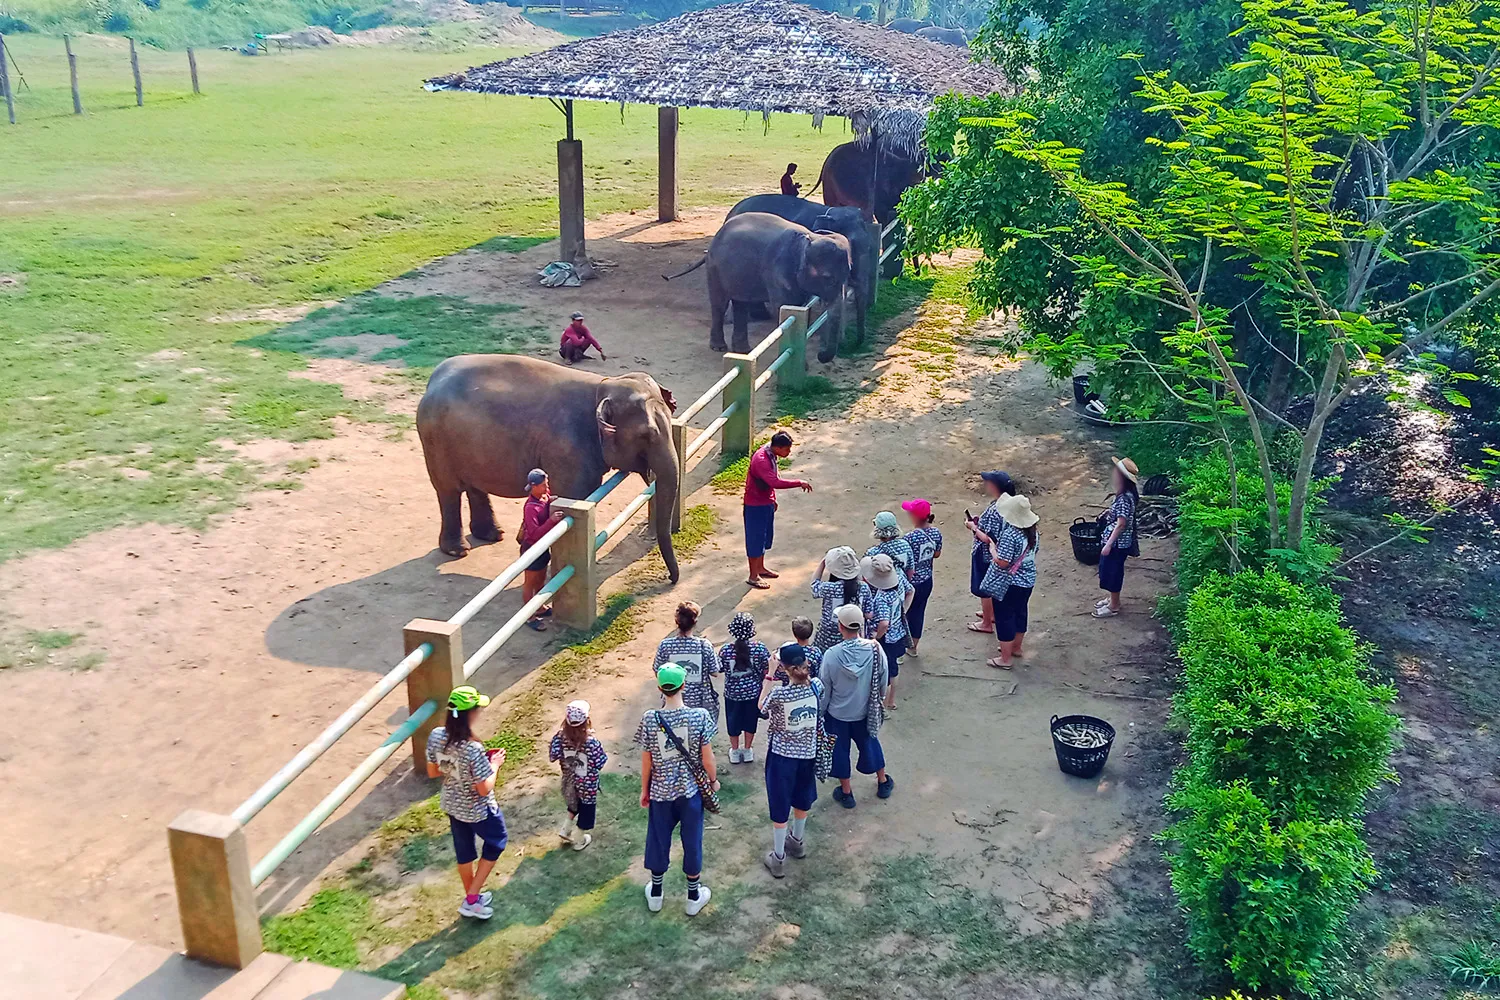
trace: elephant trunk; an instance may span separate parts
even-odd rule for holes
[[[650,451],[647,457],[653,474],[656,487],[654,507],[655,515],[653,526],[660,552],[671,582],[676,583],[679,579],[679,568],[673,547],[672,534],[672,523],[678,490],[680,486],[680,472],[669,432]]]

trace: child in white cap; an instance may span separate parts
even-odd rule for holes
[[[600,773],[607,763],[607,755],[600,741],[591,734],[590,704],[582,699],[569,702],[562,725],[551,741],[548,760],[560,762],[562,795],[568,812],[568,820],[559,831],[559,836],[577,851],[587,848],[592,840],[590,830],[594,827]]]

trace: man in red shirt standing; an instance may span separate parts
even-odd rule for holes
[[[764,553],[771,548],[774,536],[774,519],[777,506],[775,489],[800,489],[807,493],[812,491],[811,483],[803,480],[784,480],[778,476],[778,460],[790,456],[793,440],[786,431],[778,431],[768,444],[753,452],[747,472],[743,511],[749,572],[746,583],[755,589],[768,589],[769,585],[761,578],[774,579],[779,575],[764,568]]]
[[[565,515],[561,512],[552,512],[550,506],[552,499],[548,477],[545,471],[538,468],[528,474],[528,495],[523,507],[522,524],[517,536],[522,553],[540,539]],[[524,571],[522,592],[524,604],[536,596],[545,585],[551,551],[544,551],[529,564]],[[545,618],[551,615],[551,608],[541,608],[526,624],[535,631],[545,631]]]
[[[571,317],[571,323],[562,333],[559,352],[567,364],[571,365],[585,358],[589,346],[599,350],[600,360],[608,360],[601,346],[583,322],[583,314],[575,311]]]

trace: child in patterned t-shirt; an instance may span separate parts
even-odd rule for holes
[[[906,616],[908,629],[907,648],[913,655],[917,654],[925,623],[925,613],[933,588],[934,572],[934,560],[942,555],[943,539],[941,531],[933,525],[934,517],[929,500],[914,497],[901,505],[911,519],[913,529],[904,536],[913,552],[914,560],[911,576],[915,589],[915,595]]]
[[[562,794],[569,818],[559,832],[561,839],[570,843],[576,852],[588,847],[592,840],[590,832],[595,824],[596,808],[599,786],[599,775],[608,759],[602,743],[591,734],[589,702],[579,699],[568,704],[562,726],[552,738],[549,749],[549,761],[560,762]]]
[[[753,616],[739,611],[731,620],[728,631],[735,640],[719,649],[719,662],[724,674],[725,722],[731,744],[730,763],[754,762],[752,745],[760,718],[757,702],[761,681],[771,663],[769,649],[754,639],[756,633]]]
[[[759,706],[768,718],[769,745],[765,773],[768,806],[773,827],[773,846],[762,861],[775,878],[784,878],[787,854],[799,859],[806,856],[805,827],[808,812],[817,798],[816,768],[821,682],[810,676],[804,645],[789,642],[778,649],[779,671],[765,675]],[[788,682],[779,684],[777,676],[784,673]]]

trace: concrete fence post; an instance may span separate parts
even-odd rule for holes
[[[807,371],[806,347],[810,315],[807,306],[788,306],[781,307],[780,321],[785,322],[789,317],[792,321],[783,334],[782,343],[792,351],[790,358],[777,372],[777,386],[778,392],[784,389],[798,391],[804,387]]]
[[[689,430],[685,422],[674,418],[672,422],[672,439],[679,469],[679,486],[673,504],[671,529],[674,533],[681,530],[683,515],[685,508],[687,465],[686,449],[688,444]]]
[[[866,223],[870,237],[870,241],[873,248],[873,259],[869,264],[871,279],[871,295],[868,307],[873,308],[879,293],[881,264],[881,258],[884,248],[882,244],[882,226],[877,222]]]
[[[599,578],[595,562],[596,504],[587,500],[555,499],[550,508],[573,518],[574,524],[551,548],[551,569],[555,573],[569,564],[575,569],[573,575],[553,596],[554,619],[574,629],[591,629],[597,617]]]
[[[721,432],[721,456],[728,458],[736,458],[749,454],[752,449],[755,426],[754,413],[754,383],[757,367],[755,359],[747,354],[726,353],[724,357],[725,371],[738,370],[740,375],[723,390],[722,397],[723,408],[727,409],[733,404],[737,404],[735,411],[727,420]]]
[[[443,724],[447,700],[453,688],[464,684],[464,656],[460,624],[419,618],[411,621],[403,629],[404,650],[408,654],[424,643],[431,643],[433,653],[407,677],[406,684],[409,711],[414,712],[429,700],[435,700],[440,707],[413,734],[410,742],[414,770],[417,775],[426,777],[426,743],[433,729]]]
[[[168,828],[169,851],[186,953],[190,958],[241,970],[263,951],[245,835],[242,826],[233,818],[190,808],[179,815]]]

